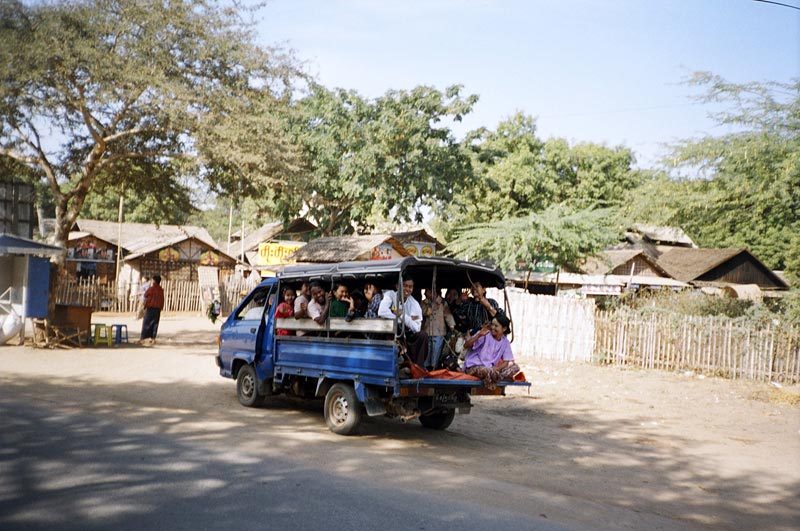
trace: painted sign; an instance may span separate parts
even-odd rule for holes
[[[200,265],[209,266],[218,266],[220,262],[220,258],[219,254],[210,249],[200,254],[199,263]]]
[[[85,241],[73,247],[67,248],[67,259],[75,261],[91,261],[114,262],[115,249],[105,247],[101,248],[97,246],[94,242]]]
[[[177,247],[166,247],[158,252],[158,260],[165,262],[175,262],[180,260],[180,253]]]
[[[425,257],[430,257],[435,256],[435,245],[431,243],[423,242],[411,242],[405,244],[405,248],[408,253],[412,256]]]
[[[393,257],[393,249],[390,243],[384,243],[374,247],[371,251],[370,256],[370,260],[391,260]]]
[[[258,253],[255,264],[256,266],[275,265],[292,263],[286,258],[306,244],[303,242],[285,241],[287,242],[269,242],[259,244]]]

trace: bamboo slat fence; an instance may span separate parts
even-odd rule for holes
[[[58,290],[56,300],[57,304],[89,306],[95,311],[126,313],[135,313],[137,305],[136,295],[132,294],[128,284],[102,283],[93,277],[62,282]],[[185,312],[206,314],[202,303],[198,281],[177,281],[165,280],[161,283],[165,296],[164,312]],[[227,315],[239,302],[260,280],[256,277],[251,279],[234,278],[222,283],[220,287],[221,306],[223,315]]]
[[[594,339],[595,333],[594,320],[595,304],[591,300],[530,294],[520,289],[508,288],[504,291],[507,296],[514,325],[512,349],[518,359],[548,359],[560,361],[591,361],[594,348]],[[487,290],[487,296],[496,299],[502,308],[504,305],[504,292],[497,290]]]
[[[646,369],[677,370],[691,370],[733,379],[741,378],[755,380],[794,383],[800,381],[800,328],[787,324],[769,323],[762,327],[753,323],[724,317],[706,317],[610,312],[598,312],[595,323],[596,331],[595,361],[604,364],[633,366]]]
[[[778,322],[759,326],[754,323],[725,317],[700,317],[624,311],[596,312],[594,302],[590,300],[529,294],[523,290],[508,287],[506,292],[514,325],[513,352],[521,360],[550,359],[560,361],[582,361],[660,370],[691,370],[724,377],[792,383],[800,382],[800,327]],[[126,285],[105,284],[90,278],[62,283],[57,294],[57,303],[90,306],[96,311],[135,312],[136,300]],[[198,281],[164,281],[165,311],[204,313]],[[228,278],[220,286],[220,299],[223,315],[228,315],[260,279]],[[504,291],[490,290],[486,294],[504,306]]]

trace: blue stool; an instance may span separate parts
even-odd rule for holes
[[[124,341],[124,342],[129,343],[127,324],[112,324],[111,328],[115,335],[114,343],[118,344]]]

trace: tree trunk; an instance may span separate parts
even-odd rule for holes
[[[56,199],[56,215],[54,237],[54,245],[63,248],[62,252],[51,259],[48,313],[52,316],[54,313],[59,287],[66,278],[66,257],[69,233],[75,221],[76,216],[69,215],[66,200],[63,196]]]

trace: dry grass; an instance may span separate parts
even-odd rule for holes
[[[800,405],[800,393],[798,392],[781,388],[770,388],[756,391],[751,395],[751,399],[774,404],[780,404],[794,406]]]

